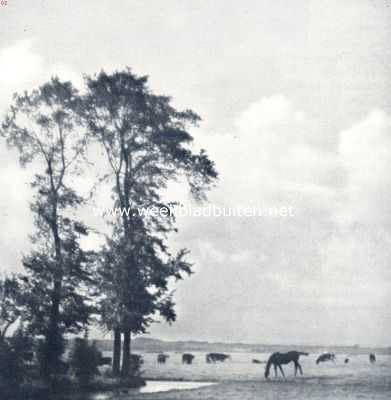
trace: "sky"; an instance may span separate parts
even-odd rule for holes
[[[390,346],[391,316],[391,175],[389,165],[391,155],[391,1],[381,0],[214,1],[126,1],[8,0],[8,4],[0,8],[0,113],[4,115],[14,93],[33,88],[56,74],[82,88],[83,75],[129,67],[138,75],[148,75],[151,88],[157,93],[171,95],[176,108],[193,108],[203,119],[199,128],[191,130],[195,138],[194,148],[205,148],[216,164],[220,177],[217,185],[209,194],[209,204],[224,207],[246,207],[291,206],[294,212],[292,217],[178,217],[179,233],[170,239],[173,248],[190,248],[195,275],[176,285],[177,322],[171,326],[161,323],[150,328],[151,336],[169,340],[198,340],[293,344],[326,344]],[[21,271],[21,256],[29,250],[28,236],[33,230],[29,206],[31,192],[29,184],[35,168],[20,169],[16,153],[0,142],[0,237],[1,271]],[[173,185],[168,194],[186,204],[193,204],[184,185]],[[103,222],[92,215],[91,206],[81,212],[91,226],[102,227]],[[109,203],[109,190],[102,188],[97,199],[98,206]],[[91,180],[86,177],[78,187],[87,187]],[[95,237],[87,245],[97,245]]]

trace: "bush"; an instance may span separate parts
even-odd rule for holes
[[[73,347],[70,354],[70,364],[75,372],[75,375],[81,387],[86,388],[94,377],[99,373],[98,368],[102,354],[97,348],[95,342],[90,343],[87,339],[79,339],[81,338],[75,340]]]
[[[20,354],[13,350],[9,343],[5,342],[0,344],[0,384],[4,386],[14,387],[19,385],[23,382],[24,376],[23,364],[23,360]]]
[[[26,331],[21,328],[18,328],[11,338],[9,338],[9,342],[12,349],[20,355],[23,360],[30,357],[33,352],[34,346],[34,342],[32,338]]]
[[[138,377],[142,375],[141,367],[143,363],[143,361],[142,356],[141,356],[137,354],[131,354],[130,359],[130,376],[133,377]]]
[[[12,389],[16,388],[25,381],[28,375],[28,369],[25,363],[26,354],[32,352],[33,346],[32,340],[23,330],[18,329],[12,337],[6,340],[0,342],[0,386],[7,387]]]

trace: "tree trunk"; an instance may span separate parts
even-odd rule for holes
[[[120,367],[121,347],[121,332],[117,327],[114,331],[114,335],[113,354],[113,358],[112,371],[114,376],[119,376],[120,374]]]
[[[51,184],[51,192],[52,196],[51,205],[52,209],[51,211],[50,228],[53,236],[54,242],[56,264],[54,272],[54,280],[53,291],[51,297],[51,307],[49,317],[48,328],[46,332],[46,347],[44,351],[44,359],[41,368],[44,378],[49,379],[52,375],[57,373],[60,365],[60,358],[64,351],[63,336],[59,329],[60,317],[60,306],[62,298],[63,265],[62,246],[59,233],[58,214],[58,191],[55,187],[51,162],[48,162],[48,173]]]
[[[130,331],[125,331],[124,334],[123,352],[122,365],[121,376],[125,378],[129,376],[130,374],[130,355],[131,335]]]
[[[64,350],[62,336],[59,327],[60,298],[61,286],[61,282],[57,281],[56,280],[51,297],[51,308],[50,310],[48,326],[45,333],[45,342],[43,350],[43,356],[40,367],[42,376],[44,379],[50,381],[52,375],[57,373],[58,371],[61,356]]]

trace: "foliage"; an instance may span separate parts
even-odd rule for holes
[[[122,375],[138,374],[139,366],[132,364],[130,356],[131,334],[143,333],[156,318],[161,317],[170,323],[176,320],[175,305],[170,285],[171,280],[179,280],[192,273],[191,263],[187,261],[188,250],[182,249],[175,254],[170,253],[167,240],[170,233],[176,232],[175,217],[170,213],[139,216],[136,211],[141,208],[169,208],[175,204],[164,200],[162,193],[172,181],[186,179],[194,200],[202,201],[217,178],[216,168],[203,149],[197,153],[190,148],[193,138],[189,132],[190,127],[197,126],[200,119],[192,110],[177,111],[173,106],[169,97],[152,94],[145,77],[138,77],[128,69],[112,74],[101,73],[86,78],[87,92],[81,97],[71,83],[54,78],[37,89],[14,97],[14,101],[2,125],[0,133],[6,140],[8,147],[18,149],[21,166],[32,165],[35,173],[31,186],[35,194],[31,203],[35,229],[31,236],[32,250],[22,259],[26,274],[17,281],[0,281],[0,332],[3,337],[11,323],[22,317],[31,333],[44,336],[38,352],[43,377],[49,379],[61,373],[63,368],[64,338],[65,333],[79,334],[89,324],[94,313],[99,310],[102,325],[116,332],[115,361],[118,366],[122,332],[124,336]],[[88,234],[89,229],[74,217],[75,211],[85,204],[85,200],[73,187],[74,178],[82,174],[88,140],[96,141],[106,156],[108,173],[100,178],[113,186],[114,206],[129,210],[112,221],[112,234],[98,255],[84,250],[80,244],[82,238]],[[84,386],[95,372],[96,349],[84,341],[77,341],[73,352],[74,364]],[[80,361],[86,358],[85,370]]]
[[[21,384],[26,379],[28,372],[24,360],[25,354],[33,350],[33,342],[30,336],[22,329],[18,329],[12,337],[0,343],[0,384],[12,388]]]
[[[98,373],[98,368],[100,360],[102,356],[101,352],[97,348],[95,342],[89,343],[88,339],[75,339],[73,347],[70,356],[70,363],[75,372],[77,378],[81,387],[87,387],[92,380]]]
[[[23,296],[17,276],[6,276],[0,279],[0,342],[3,342],[9,329],[18,319],[22,315]]]
[[[19,385],[23,380],[23,368],[22,359],[19,354],[14,351],[13,350],[9,343],[3,341],[0,345],[0,384],[6,386],[11,386]]]
[[[141,356],[137,354],[131,354],[130,361],[130,376],[135,377],[140,377],[142,372],[141,369],[143,362],[142,356]]]
[[[13,104],[2,126],[2,134],[9,146],[18,150],[22,167],[34,161],[34,169],[38,171],[32,183],[34,197],[31,207],[34,217],[35,231],[31,238],[33,250],[24,258],[23,262],[27,275],[24,280],[24,292],[28,294],[26,301],[26,317],[32,332],[45,336],[46,344],[41,348],[46,351],[44,376],[48,377],[56,371],[63,349],[61,343],[64,332],[77,332],[88,322],[91,311],[86,291],[90,278],[90,255],[82,250],[79,245],[80,237],[87,234],[87,229],[83,224],[71,218],[71,212],[84,203],[83,199],[71,186],[72,178],[80,174],[86,143],[81,127],[78,109],[81,104],[79,95],[70,82],[61,82],[56,77],[33,92],[15,95]]]
[[[204,200],[206,190],[210,188],[217,176],[214,165],[203,150],[196,154],[188,147],[193,139],[187,127],[196,125],[200,119],[192,110],[178,111],[172,106],[170,98],[153,94],[148,87],[146,77],[136,77],[129,69],[108,75],[104,72],[87,79],[88,92],[84,100],[83,116],[90,135],[101,147],[105,153],[110,173],[101,178],[112,183],[115,206],[130,211],[127,216],[125,212],[114,221],[112,238],[107,241],[100,258],[100,279],[103,295],[100,302],[102,321],[108,329],[120,329],[124,334],[124,350],[123,371],[126,376],[129,369],[130,333],[143,333],[158,314],[171,323],[176,317],[172,293],[168,285],[170,278],[182,279],[185,274],[191,274],[191,264],[186,261],[187,250],[183,249],[173,256],[168,249],[167,240],[168,233],[176,231],[175,217],[168,213],[141,217],[137,213],[137,209],[149,207],[168,208],[174,204],[163,201],[162,192],[170,182],[186,177],[193,197],[197,200]]]

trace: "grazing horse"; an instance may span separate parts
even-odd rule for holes
[[[372,364],[376,362],[376,357],[374,353],[370,353],[369,358],[369,359]]]
[[[230,355],[225,354],[221,353],[208,353],[206,356],[206,362],[209,363],[216,363],[217,361],[222,362],[223,362],[227,359],[231,359]]]
[[[274,366],[275,376],[277,376],[277,366],[280,370],[282,375],[285,377],[285,375],[281,365],[287,364],[293,361],[295,368],[295,377],[298,370],[302,376],[303,372],[301,366],[298,361],[300,355],[304,355],[308,356],[308,353],[295,351],[289,351],[291,352],[283,353],[277,352],[272,354],[269,358],[265,370],[265,378],[269,378],[270,369],[272,365]]]
[[[252,359],[252,363],[257,364],[263,364],[267,362],[263,361],[262,361],[258,359]]]
[[[320,364],[318,363],[328,361],[333,361],[335,364],[335,358],[336,358],[334,353],[323,353],[317,358],[316,363],[316,364]]]
[[[158,354],[157,358],[157,362],[160,364],[165,364],[167,359],[170,358],[168,357],[170,356],[165,354],[161,353],[159,354]]]
[[[137,354],[131,354],[131,362],[135,365],[142,365],[144,362],[143,357],[141,355]]]
[[[188,365],[192,364],[193,360],[196,357],[192,354],[188,353],[184,353],[182,356],[182,363],[184,364],[188,364]]]

